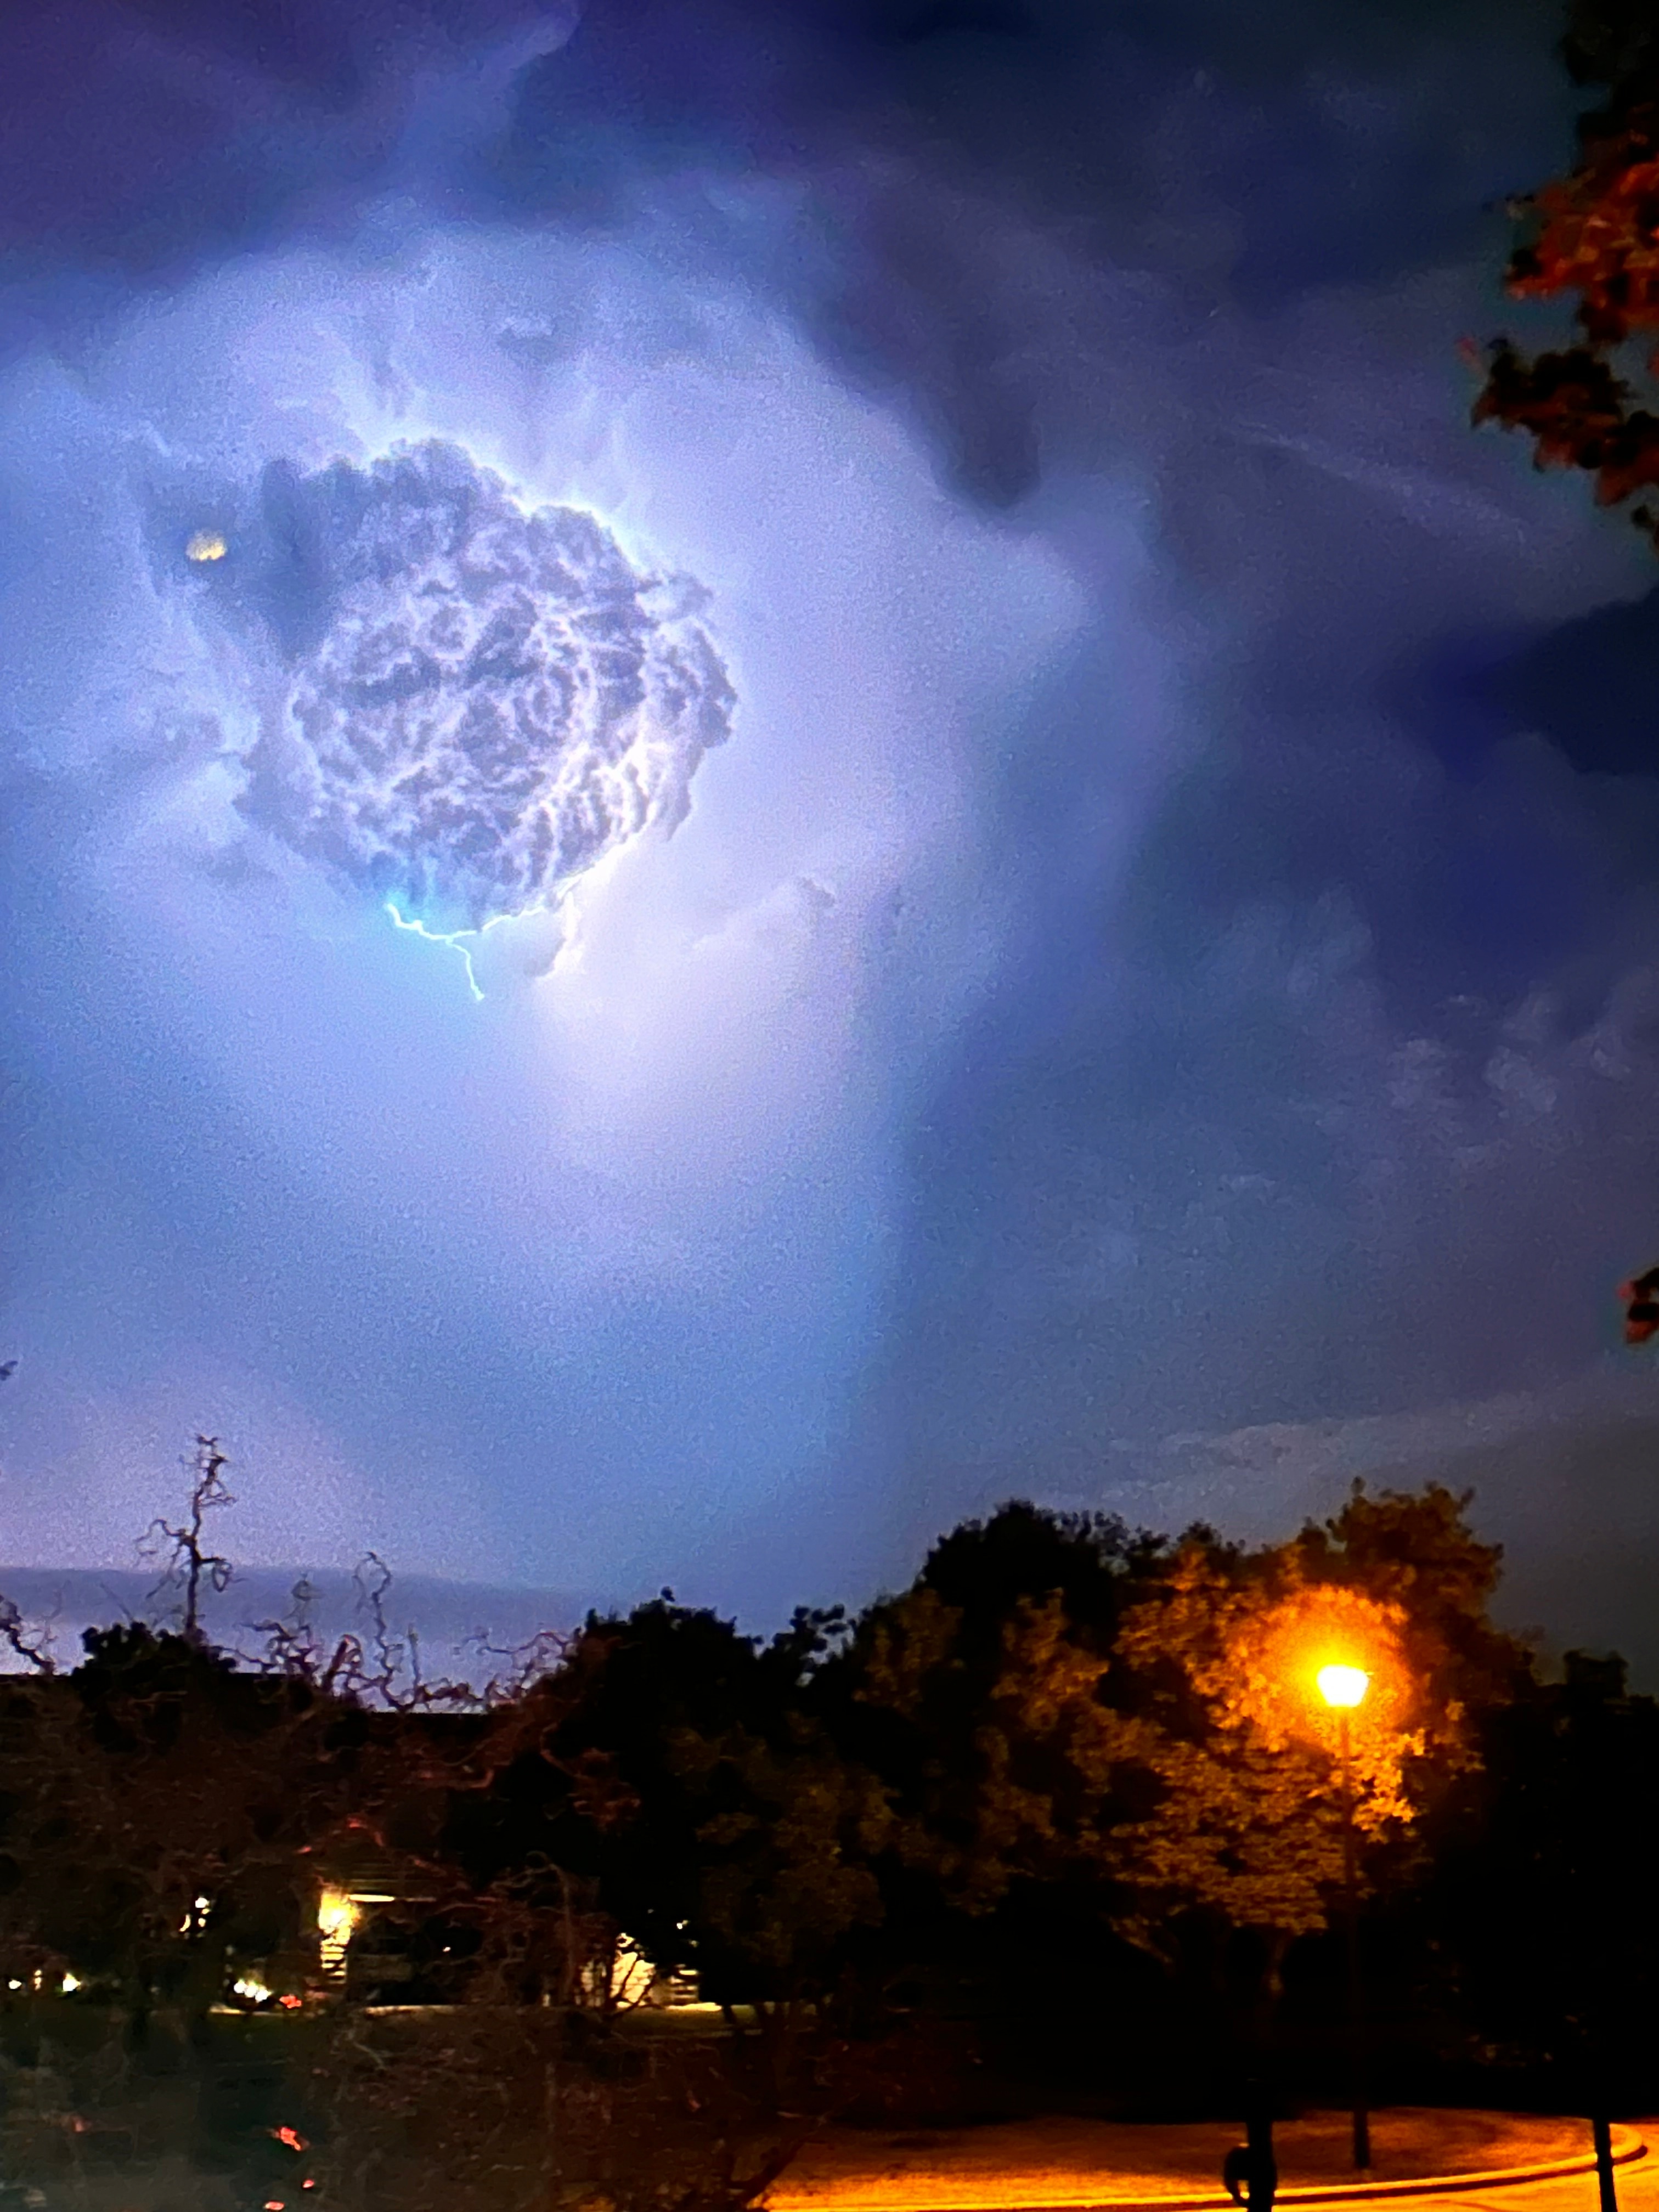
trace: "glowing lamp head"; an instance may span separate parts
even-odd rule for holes
[[[1320,1668],[1316,1678],[1318,1689],[1327,1705],[1335,1709],[1346,1711],[1358,1708],[1363,1702],[1370,1687],[1370,1676],[1365,1670],[1347,1664],[1334,1663]]]

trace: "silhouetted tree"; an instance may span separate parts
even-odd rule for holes
[[[204,1537],[207,1516],[236,1503],[222,1476],[229,1462],[216,1437],[198,1434],[190,1470],[192,1478],[185,1520],[176,1525],[158,1516],[140,1543],[141,1553],[162,1562],[162,1576],[151,1599],[174,1587],[183,1594],[176,1615],[183,1638],[189,1643],[205,1645],[206,1639],[201,1619],[203,1586],[222,1595],[230,1585],[234,1571],[229,1558],[208,1549]]]
[[[1559,1683],[1531,1682],[1481,1717],[1482,1761],[1431,1829],[1432,1856],[1424,1886],[1423,1919],[1469,2028],[1493,2057],[1513,2066],[1547,2069],[1559,2095],[1586,2110],[1644,2109],[1659,2070],[1659,1942],[1650,1906],[1652,1837],[1659,1825],[1659,1704],[1628,1692],[1620,1660],[1569,1652]]]
[[[358,1717],[296,1681],[244,1673],[201,1641],[130,1624],[87,1632],[85,1660],[74,1672],[8,1688],[9,1784],[0,1814],[0,1847],[15,1875],[0,1898],[0,1940],[15,1974],[72,1972],[107,1984],[139,2028],[159,2007],[199,2040],[210,2008],[223,1995],[231,1950],[258,1959],[293,1950],[314,1911],[315,1882],[306,1856],[347,1820],[369,1774]]]
[[[599,1908],[661,1968],[695,1967],[705,1996],[725,2005],[732,2029],[760,2036],[775,2093],[783,2097],[803,2033],[819,2025],[850,1931],[879,1919],[882,1899],[870,1862],[884,1841],[890,1814],[875,1776],[846,1756],[803,1701],[803,1684],[838,1626],[838,1617],[801,1613],[784,1633],[763,1644],[708,1612],[678,1607],[665,1595],[622,1620],[592,1618],[556,1666],[497,1715],[480,1758],[489,1764],[489,1788],[455,1796],[447,1841],[483,1886],[539,1863],[592,1881]]]

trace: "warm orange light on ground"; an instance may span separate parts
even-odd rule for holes
[[[1319,1691],[1328,1705],[1337,1709],[1350,1710],[1357,1708],[1363,1703],[1370,1684],[1370,1675],[1363,1669],[1345,1663],[1331,1663],[1320,1668],[1316,1677]]]

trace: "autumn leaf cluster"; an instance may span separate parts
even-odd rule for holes
[[[1574,0],[1561,53],[1576,83],[1601,89],[1602,100],[1580,119],[1577,159],[1568,173],[1510,203],[1524,232],[1508,259],[1506,289],[1517,301],[1571,303],[1577,337],[1565,346],[1528,356],[1504,337],[1489,346],[1473,419],[1523,431],[1533,439],[1537,465],[1576,467],[1592,477],[1597,504],[1616,507],[1659,484],[1659,417],[1649,404],[1659,362],[1653,342],[1659,334],[1659,42],[1650,9],[1631,0]],[[1650,537],[1659,536],[1659,514],[1644,500],[1631,510],[1632,520]]]

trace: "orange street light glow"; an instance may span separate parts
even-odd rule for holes
[[[1328,1705],[1340,1709],[1355,1709],[1363,1703],[1370,1686],[1370,1675],[1364,1670],[1347,1664],[1334,1663],[1320,1668],[1316,1678],[1320,1692]]]

